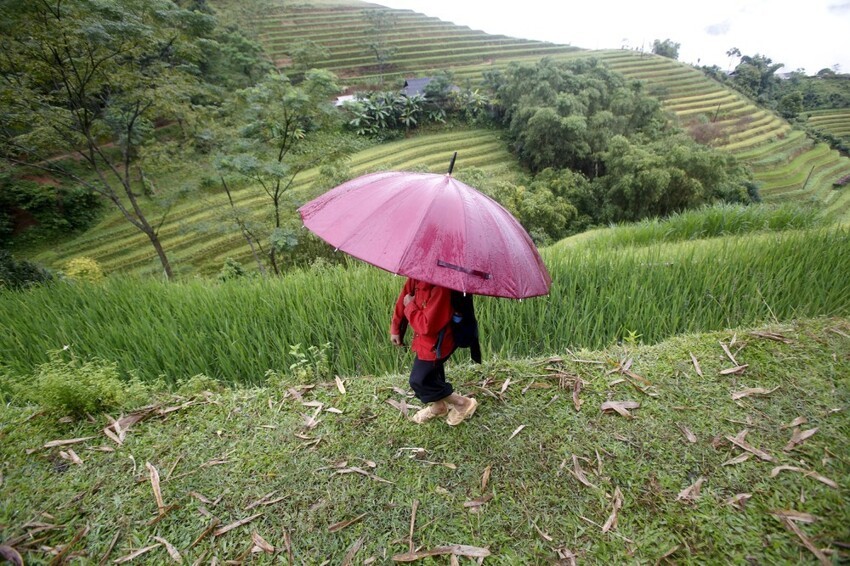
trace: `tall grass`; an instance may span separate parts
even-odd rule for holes
[[[5,328],[0,336],[0,365],[12,374],[27,375],[53,351],[68,345],[75,355],[116,361],[122,369],[151,380],[159,375],[170,381],[200,373],[230,382],[260,383],[267,369],[286,370],[293,361],[289,356],[290,346],[332,344],[331,363],[334,373],[356,375],[403,371],[410,361],[406,353],[390,346],[387,335],[391,306],[403,279],[354,262],[350,266],[301,271],[273,280],[247,280],[221,284],[201,280],[170,284],[131,278],[113,278],[101,285],[59,284],[22,292],[0,291],[0,317]],[[675,334],[712,330],[776,319],[850,313],[850,236],[846,231],[811,231],[729,237],[618,250],[590,248],[548,249],[543,254],[554,280],[550,296],[518,302],[484,297],[477,301],[485,356],[528,356],[562,352],[569,347],[603,348],[633,332],[650,344]]]

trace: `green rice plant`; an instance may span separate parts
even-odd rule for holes
[[[390,310],[404,279],[352,260],[345,265],[299,270],[275,279],[244,279],[218,283],[199,279],[170,284],[151,279],[112,276],[99,285],[61,283],[22,292],[0,291],[0,317],[6,325],[0,337],[0,365],[9,375],[27,375],[50,358],[47,353],[67,344],[83,359],[98,358],[115,361],[121,371],[134,371],[145,380],[163,379],[172,383],[182,376],[202,374],[227,382],[262,384],[269,369],[292,376],[290,346],[299,343],[305,350],[331,343],[327,351],[329,374],[354,375],[403,372],[410,362],[409,355],[388,342]],[[605,347],[635,333],[648,345],[673,335],[804,316],[844,315],[850,312],[850,284],[846,266],[850,264],[850,236],[846,231],[809,229],[729,236],[700,241],[684,240],[633,247],[595,246],[591,237],[584,244],[547,248],[541,252],[554,281],[549,296],[519,301],[483,297],[477,303],[485,356],[500,358],[545,355],[575,347]],[[711,229],[720,234],[732,225],[748,229],[756,221],[715,221]],[[790,210],[769,221],[790,226],[799,221]]]

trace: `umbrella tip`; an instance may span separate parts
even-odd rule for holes
[[[457,156],[457,152],[455,151],[451,159],[447,175],[451,176],[455,163],[456,158]]]

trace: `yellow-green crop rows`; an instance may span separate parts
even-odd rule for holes
[[[353,155],[347,163],[353,176],[379,170],[426,169],[433,172],[445,172],[454,151],[459,152],[455,170],[475,166],[486,171],[516,167],[516,161],[495,132],[484,130],[459,130],[436,134],[414,136],[404,140],[380,145]],[[249,258],[249,248],[235,226],[227,221],[229,206],[223,190],[217,189],[199,197],[180,203],[173,208],[159,232],[164,247],[173,265],[179,272],[212,273],[219,270],[225,257]],[[147,238],[114,212],[99,225],[78,237],[67,241],[40,255],[39,260],[52,267],[60,268],[73,257],[85,256],[94,258],[108,271],[122,271],[158,273],[161,269]],[[250,218],[261,218],[271,210],[270,200],[257,186],[233,190],[234,204]],[[297,177],[291,194],[302,203],[313,196],[313,188],[321,173],[313,168]]]
[[[840,138],[850,141],[850,108],[836,109],[813,111],[808,113],[808,123],[813,127]]]

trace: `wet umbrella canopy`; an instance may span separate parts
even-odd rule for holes
[[[448,175],[404,172],[382,172],[362,176],[341,185],[302,206],[299,210],[305,226],[328,243],[350,255],[391,272],[467,293],[519,299],[548,294],[551,279],[533,243],[525,230],[513,216],[494,200]]]

